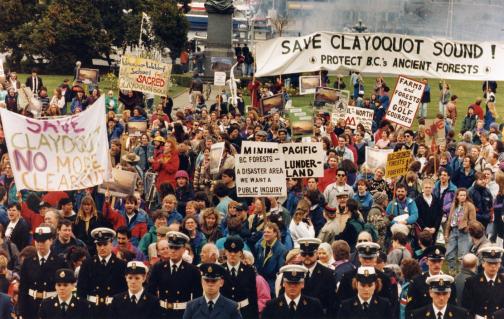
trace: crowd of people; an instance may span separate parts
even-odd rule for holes
[[[482,93],[468,108],[465,118],[457,118],[457,97],[446,82],[440,82],[438,118],[446,123],[446,143],[434,147],[425,144],[425,117],[433,93],[427,81],[416,131],[399,127],[383,118],[390,101],[389,86],[379,77],[371,94],[365,96],[362,77],[353,73],[348,86],[353,89],[349,104],[375,110],[371,132],[359,124],[354,131],[340,119],[335,126],[325,114],[314,113],[314,133],[310,141],[322,143],[324,151],[324,177],[286,180],[287,197],[237,197],[235,159],[243,141],[286,143],[301,141],[301,137],[293,136],[287,114],[279,113],[262,117],[258,103],[261,98],[282,92],[289,99],[281,77],[265,84],[253,78],[245,89],[250,96],[250,108],[239,93],[239,105],[231,105],[228,93],[220,92],[209,106],[201,94],[201,80],[197,71],[191,87],[194,103],[174,110],[173,100],[167,95],[157,100],[140,92],[108,92],[105,100],[111,166],[139,174],[135,191],[124,198],[99,193],[96,187],[75,191],[43,192],[17,191],[4,133],[0,131],[0,318],[341,318],[504,318],[504,278],[502,271],[504,224],[504,146],[495,106],[496,82],[484,82]],[[27,116],[59,116],[83,111],[102,94],[98,85],[66,80],[49,95],[35,69],[25,83],[42,104],[41,114],[36,115],[16,103],[21,84],[13,71],[0,86],[0,106]],[[384,167],[369,167],[365,147],[412,151],[408,173],[399,178],[386,179]],[[213,143],[224,142],[224,151],[216,173],[210,173],[210,151]],[[127,134],[131,122],[147,122],[147,132]],[[462,120],[462,131],[454,131]]]

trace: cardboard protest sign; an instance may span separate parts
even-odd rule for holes
[[[373,120],[374,110],[364,108],[348,106],[346,109],[346,114],[345,118],[346,126],[353,128],[351,129],[356,129],[358,124],[362,124],[366,130],[370,132]]]
[[[399,151],[388,154],[387,157],[385,176],[387,178],[392,178],[405,175],[407,173],[408,169],[411,159],[411,150],[402,150],[404,151]]]
[[[210,164],[210,173],[213,174],[217,174],[219,173],[220,163],[221,163],[224,150],[225,143],[224,142],[220,142],[220,143],[213,144],[211,147],[210,156],[210,161],[209,166]]]
[[[37,98],[29,87],[22,86],[18,91],[18,110],[25,110],[25,109],[33,114],[35,118],[39,117],[42,111],[42,104]]]
[[[291,124],[292,132],[293,136],[298,136],[313,135],[313,119],[311,118],[307,120],[302,120],[292,121]]]
[[[133,90],[162,96],[166,95],[168,91],[172,65],[158,61],[132,56],[125,55],[121,58],[121,62],[119,76],[119,88],[122,90]]]
[[[324,173],[324,153],[322,143],[286,143],[278,145],[285,158],[285,169],[287,178],[323,177]]]
[[[260,142],[252,142],[244,141],[242,144],[241,154],[237,154],[235,160],[237,197],[287,196],[287,190],[284,155],[279,151],[278,143]]]
[[[226,73],[224,72],[220,72],[216,71],[218,72],[214,72],[214,85],[217,86],[225,86],[226,78]]]
[[[147,122],[145,121],[139,121],[135,122],[129,122],[127,123],[128,129],[128,135],[133,136],[141,136],[141,134],[146,132],[147,130]]]
[[[315,95],[314,106],[317,107],[323,106],[327,104],[335,104],[336,102],[340,100],[341,95],[339,90],[326,87],[317,87],[316,90]]]
[[[101,184],[108,178],[109,157],[107,132],[105,118],[105,96],[101,96],[95,103],[82,112],[71,116],[57,119],[34,119],[22,116],[4,109],[0,109],[0,114],[5,135],[9,155],[14,175],[15,182],[18,190],[26,189],[38,191],[62,191],[83,189]]]
[[[438,145],[445,145],[446,141],[445,123],[443,119],[439,119],[425,119],[425,143],[428,148],[434,151]]]
[[[365,162],[369,168],[373,171],[377,168],[380,167],[386,167],[387,159],[387,155],[393,152],[393,150],[391,149],[381,149],[369,147],[366,146],[365,151]]]
[[[490,79],[498,81],[504,80],[504,65],[501,61],[504,57],[504,43],[492,41],[459,41],[451,39],[423,37],[408,35],[377,33],[344,33],[324,31],[309,34],[298,37],[280,37],[256,43],[256,77],[261,77],[277,75],[320,71],[325,69],[330,73],[343,73],[349,70],[359,71],[363,74],[385,74],[398,75],[407,74],[412,77],[465,80],[477,80],[484,81]]]
[[[99,80],[99,69],[80,68],[78,74],[78,78],[76,79],[80,80],[85,83],[89,83],[98,84]]]
[[[270,116],[277,112],[280,112],[284,110],[284,95],[282,94],[277,94],[270,97],[268,97],[261,99],[261,105],[260,103],[261,110],[261,114],[264,116]]]
[[[321,80],[320,75],[315,75],[313,76],[300,76],[299,79],[299,94],[301,95],[312,94],[316,92],[317,87],[321,87]]]
[[[392,122],[410,128],[412,125],[425,88],[425,85],[421,82],[401,76],[399,76],[385,117]]]
[[[125,197],[129,195],[134,193],[135,188],[138,175],[137,173],[117,168],[113,168],[111,173],[112,179],[103,183],[103,184],[98,187],[98,192],[104,194],[108,188],[111,196],[121,197]]]

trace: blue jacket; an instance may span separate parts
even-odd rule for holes
[[[459,188],[470,188],[474,182],[475,180],[475,173],[474,169],[471,168],[469,175],[466,175],[463,168],[461,166],[459,169],[454,172],[453,177],[452,179],[454,184]]]
[[[6,207],[4,205],[0,205],[0,224],[4,225],[6,227],[9,223],[10,222],[8,218]]]
[[[109,142],[114,139],[119,139],[121,136],[124,130],[123,124],[117,123],[111,132],[107,131],[108,137]]]
[[[149,164],[148,160],[149,158],[154,156],[154,147],[152,144],[148,144],[145,152],[144,148],[142,146],[138,146],[134,149],[134,153],[138,155],[140,158],[138,165],[143,171],[145,171],[149,168]]]
[[[416,204],[414,200],[408,197],[406,199],[406,204],[407,212],[402,208],[400,203],[398,203],[397,199],[392,200],[388,205],[386,210],[387,216],[393,215],[395,217],[403,214],[408,213],[409,216],[406,221],[409,225],[413,224],[417,221],[418,217],[418,210]],[[390,223],[395,224],[395,220]]]
[[[272,247],[270,252],[268,256],[264,256],[265,250],[265,240],[261,240],[256,243],[255,248],[256,254],[255,265],[258,272],[261,275],[265,278],[269,285],[272,296],[274,295],[274,288],[275,284],[276,276],[279,270],[285,263],[285,257],[288,251],[287,250],[280,240],[276,240]]]
[[[442,208],[443,212],[447,215],[449,214],[452,203],[454,199],[457,188],[454,184],[450,181],[448,185],[448,188],[444,190],[444,191],[441,195],[440,186],[440,181],[438,180],[435,184],[433,191],[433,195],[442,200]]]
[[[287,199],[283,205],[289,212],[290,213],[292,217],[293,216],[297,207],[298,201],[299,203],[300,198],[302,198],[302,194],[303,193],[290,190],[287,195]]]
[[[199,297],[193,300],[189,301],[183,315],[182,319],[241,319],[242,317],[236,302],[223,296],[221,293],[216,302],[212,311],[210,313],[208,305],[204,296]]]
[[[476,209],[476,217],[478,221],[482,223],[485,227],[490,221],[491,216],[491,212],[493,205],[493,199],[491,194],[488,188],[479,186],[480,185],[476,184],[469,189],[469,196],[472,200]]]
[[[352,198],[358,202],[359,202],[360,206],[360,210],[366,217],[373,203],[373,198],[369,191],[366,191],[365,195],[361,196],[357,193],[356,192]]]

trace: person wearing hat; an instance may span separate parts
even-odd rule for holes
[[[488,244],[479,249],[478,253],[481,257],[483,261],[483,272],[467,279],[464,288],[462,298],[462,306],[469,310],[472,316],[490,318],[496,312],[504,308],[504,275],[499,272],[504,251],[503,248],[492,244]]]
[[[110,318],[139,319],[150,319],[159,318],[160,314],[160,309],[159,300],[153,295],[149,293],[144,289],[143,285],[145,281],[148,270],[147,266],[143,262],[137,261],[129,261],[126,266],[125,277],[128,287],[127,291],[114,295],[109,315]]]
[[[381,289],[377,292],[377,296],[387,299],[394,308],[398,302],[398,294],[396,288],[391,283],[390,277],[380,270],[376,268],[378,258],[380,250],[380,246],[373,242],[368,241],[357,243],[356,248],[359,260],[361,266],[368,267],[375,267],[376,276],[381,280]],[[353,269],[350,271],[343,274],[336,295],[336,308],[344,300],[352,298],[356,296],[356,292],[353,288],[352,284],[353,280],[357,274],[357,269]]]
[[[202,289],[200,279],[201,275],[199,270],[191,264],[183,260],[182,257],[185,251],[185,245],[189,243],[189,237],[181,232],[175,231],[171,231],[167,233],[167,238],[170,256],[168,260],[161,260],[152,267],[147,289],[151,294],[159,296],[160,305],[162,308],[161,313],[164,318],[180,318],[187,307],[189,301],[202,295]]]
[[[377,293],[382,289],[382,283],[378,276],[374,267],[368,267],[362,266],[357,269],[355,277],[352,281],[352,288],[358,293],[352,298],[342,301],[339,308],[337,318],[354,319],[365,319],[369,318],[378,319],[393,318],[393,310],[390,303],[387,299],[377,296]]]
[[[224,281],[224,285],[222,288],[222,294],[227,297],[237,302],[238,306],[243,317],[252,319],[258,317],[257,291],[256,288],[256,276],[254,268],[241,262],[243,255],[244,241],[238,236],[228,236],[224,244],[226,261],[223,265],[225,272]]]
[[[434,245],[425,249],[424,254],[427,258],[428,271],[416,277],[410,282],[407,299],[408,299],[408,303],[406,306],[406,315],[408,316],[414,310],[425,306],[431,303],[431,298],[429,294],[429,288],[426,282],[427,278],[431,276],[443,274],[441,269],[446,253],[446,247],[439,245]],[[454,283],[451,286],[452,293],[449,299],[449,303],[456,306],[456,287]]]
[[[262,314],[262,319],[279,319],[288,318],[295,319],[300,318],[315,319],[319,319],[323,318],[323,307],[318,299],[306,296],[302,291],[304,287],[304,282],[308,269],[301,265],[285,265],[279,270],[283,277],[283,285],[284,293],[279,294],[279,296],[267,302]]]
[[[194,190],[190,182],[189,174],[184,170],[180,170],[176,172],[175,177],[176,186],[175,189],[175,195],[177,199],[177,212],[185,212],[187,202],[188,202],[194,199]]]
[[[337,218],[337,208],[334,208],[326,204],[324,207],[323,216],[326,221],[322,227],[317,237],[323,242],[326,242],[331,244],[334,240],[335,236],[340,233],[342,229],[341,229],[339,221]]]
[[[409,318],[416,319],[432,318],[439,319],[447,319],[451,318],[456,319],[467,319],[472,318],[467,310],[448,303],[449,299],[452,294],[451,288],[454,282],[454,278],[448,275],[440,274],[438,275],[429,276],[426,280],[429,290],[429,294],[433,302],[412,312],[411,311]]]
[[[73,201],[69,198],[63,198],[59,201],[58,205],[58,209],[59,209],[61,213],[61,217],[70,220],[72,223],[75,222],[77,215],[73,210]]]
[[[75,288],[76,280],[73,269],[63,268],[55,271],[55,284],[56,296],[44,300],[41,304],[38,316],[42,319],[84,319],[88,318],[88,305],[85,300],[83,300],[73,295],[72,293]]]
[[[203,289],[203,295],[189,302],[188,303],[183,315],[183,319],[241,319],[242,317],[240,313],[238,304],[234,301],[225,297],[220,292],[224,284],[224,278],[226,275],[226,270],[221,266],[217,264],[207,263],[199,265],[199,269],[201,272],[201,285]]]
[[[103,227],[99,227],[91,230],[91,236],[95,241],[97,254],[91,258],[87,258],[82,265],[79,274],[77,288],[77,294],[80,298],[89,302],[90,306],[90,311],[93,318],[106,318],[114,295],[127,289],[125,278],[126,262],[117,258],[112,252],[112,242],[116,236],[116,232],[109,228]]]
[[[388,204],[388,196],[386,192],[376,191],[373,195],[373,199],[371,208],[368,214],[367,222],[375,226],[378,233],[378,238],[377,242],[381,247],[385,247],[385,241],[389,227],[390,221],[387,217],[385,213],[386,208]]]
[[[67,267],[66,261],[51,251],[54,235],[53,229],[47,224],[42,223],[35,230],[33,236],[37,253],[34,257],[25,259],[21,266],[19,292],[19,314],[25,319],[37,318],[40,305],[43,300],[57,295],[54,290],[55,284],[55,273],[57,269],[63,268]]]
[[[321,243],[320,239],[314,238],[302,238],[297,241],[300,246],[301,253],[300,253],[303,264],[308,270],[304,284],[303,293],[305,294],[319,299],[324,309],[325,313],[329,313],[333,308],[336,295],[336,281],[332,271],[318,262],[318,253],[317,255],[318,248]]]
[[[256,142],[265,142],[267,137],[267,132],[263,130],[260,130],[254,134],[254,138]]]

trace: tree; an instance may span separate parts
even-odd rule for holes
[[[149,0],[149,11],[147,12],[151,18],[153,30],[155,37],[154,42],[159,49],[170,48],[170,55],[173,61],[179,56],[187,42],[188,22],[185,16],[177,8],[176,2],[159,0]]]
[[[89,1],[53,0],[41,20],[36,23],[30,36],[31,44],[23,48],[33,56],[39,55],[46,60],[53,71],[66,72],[72,70],[75,62],[79,60],[85,65],[90,65],[92,59],[104,55],[109,55],[111,46],[110,39],[105,29],[104,31],[99,11]]]
[[[272,25],[279,37],[281,37],[290,20],[290,18],[287,13],[283,14],[278,14],[278,13],[273,17],[271,19],[271,23]]]

